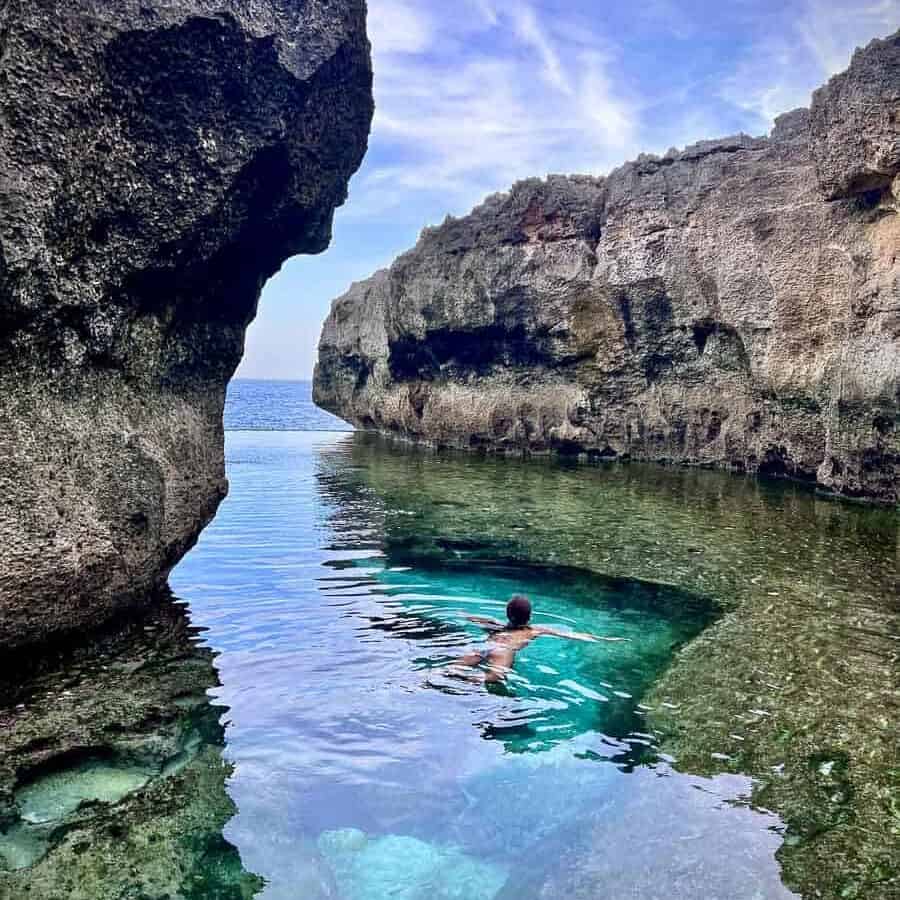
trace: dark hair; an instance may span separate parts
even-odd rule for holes
[[[526,625],[530,619],[532,610],[530,601],[524,595],[514,595],[507,604],[506,610],[509,623],[514,626],[521,627]]]

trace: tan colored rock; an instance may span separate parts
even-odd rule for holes
[[[814,95],[813,107],[781,116],[769,138],[732,137],[630,162],[604,178],[554,176],[515,184],[509,193],[492,197],[468,216],[425,231],[414,249],[336,301],[322,332],[314,396],[319,404],[354,423],[430,443],[511,452],[556,451],[715,466],[801,478],[840,493],[896,503],[900,498],[900,199],[897,189],[900,77],[900,33],[857,52],[850,69]],[[864,152],[848,138],[859,135]]]

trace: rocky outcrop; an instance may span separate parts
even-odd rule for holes
[[[201,646],[197,629],[191,627],[184,607],[165,598],[130,619],[94,632],[70,652],[42,656],[34,670],[34,654],[0,662],[0,900],[117,900],[136,896],[149,900],[190,897],[249,900],[263,890],[264,880],[244,869],[237,849],[222,834],[237,809],[225,786],[234,769],[223,757],[225,729],[221,721],[229,709],[211,702],[208,693],[221,685],[211,649]]]
[[[415,249],[335,301],[321,338],[314,397],[320,405],[356,424],[434,444],[513,452],[555,451],[716,466],[802,478],[839,493],[896,502],[900,496],[900,33],[857,52],[849,69],[814,94],[811,107],[781,116],[768,139],[736,136],[630,162],[604,178],[554,176],[520,183],[461,218],[424,231]]]
[[[329,242],[332,214],[364,152],[373,107],[364,0],[260,0],[250,4],[237,0],[11,0],[0,8],[0,590],[0,646],[15,646],[93,624],[159,586],[208,521],[225,492],[222,419],[225,386],[241,355],[244,333],[264,282],[290,254],[320,252]]]

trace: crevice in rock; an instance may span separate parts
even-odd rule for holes
[[[524,326],[515,326],[509,329],[494,325],[467,331],[440,329],[429,331],[423,339],[410,336],[397,339],[390,343],[388,361],[391,377],[396,381],[434,380],[439,377],[460,377],[467,374],[486,375],[496,366],[511,368],[551,367],[558,360],[548,347],[549,340],[546,335],[529,333]]]

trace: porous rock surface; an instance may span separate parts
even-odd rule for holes
[[[333,209],[345,200],[347,181],[362,159],[372,112],[371,71],[362,0],[12,0],[0,6],[0,647],[26,644],[97,622],[158,587],[210,519],[225,492],[222,419],[225,385],[237,364],[262,284],[291,254],[320,252],[329,242]]]
[[[642,156],[602,178],[557,176],[518,183],[506,194],[493,196],[467,216],[424,231],[416,247],[336,301],[321,336],[314,399],[355,424],[434,444],[512,452],[556,451],[717,466],[803,478],[834,492],[897,503],[900,492],[900,32],[856,52],[849,69],[813,94],[812,105],[780,117],[769,138],[736,137],[705,142],[660,157]]]

